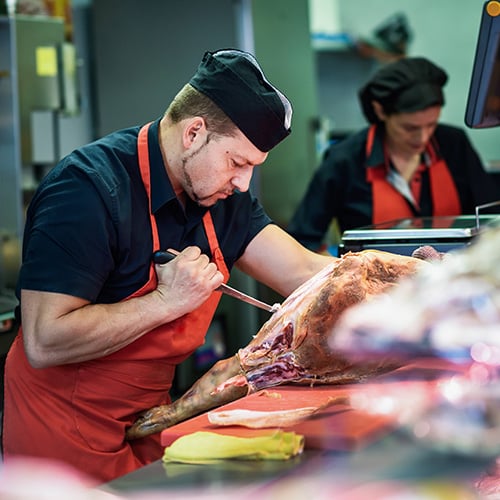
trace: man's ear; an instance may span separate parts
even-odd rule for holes
[[[378,101],[372,100],[372,106],[375,113],[380,121],[384,121],[387,117],[386,113],[384,111],[383,107]]]
[[[186,148],[191,146],[196,140],[200,134],[204,134],[206,131],[206,126],[205,121],[203,117],[194,117],[188,121],[184,130],[183,139],[184,145]]]

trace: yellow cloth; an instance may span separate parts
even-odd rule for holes
[[[279,430],[273,433],[260,436],[246,438],[201,431],[186,435],[179,438],[166,448],[163,457],[163,462],[204,463],[211,463],[226,459],[263,460],[286,460],[302,452],[304,447],[304,436]]]

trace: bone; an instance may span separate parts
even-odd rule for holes
[[[238,351],[236,355],[218,363],[204,375],[180,398],[170,405],[159,406],[143,412],[127,433],[127,439],[134,439],[158,432],[195,415],[242,397],[249,393],[284,384],[342,384],[358,382],[394,369],[401,365],[388,360],[365,360],[361,363],[351,363],[337,352],[331,350],[328,341],[337,321],[342,313],[351,306],[384,292],[397,285],[401,278],[412,275],[423,266],[431,265],[418,259],[374,250],[368,250],[358,253],[349,253],[336,260],[298,288],[284,301],[278,311],[266,322],[248,345]]]

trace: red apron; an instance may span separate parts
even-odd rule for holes
[[[372,225],[400,218],[411,218],[416,217],[409,203],[387,179],[388,166],[384,164],[367,167],[367,180],[372,186]],[[445,161],[437,155],[430,143],[426,150],[430,159],[429,171],[433,211],[433,216],[452,216],[461,214],[461,206],[456,187]],[[370,156],[375,136],[376,126],[372,125],[368,132],[366,147],[366,157]]]
[[[158,434],[130,442],[124,441],[125,429],[134,422],[138,412],[151,407],[171,402],[169,394],[176,365],[185,359],[202,343],[220,299],[220,292],[214,292],[205,303],[196,310],[154,330],[122,349],[108,356],[91,361],[36,370],[30,366],[25,355],[21,330],[10,349],[6,363],[3,445],[5,461],[16,454],[51,458],[67,462],[98,480],[106,482],[160,458],[163,451]],[[151,204],[150,175],[147,133],[150,125],[141,128],[138,139],[139,165],[143,182]],[[208,211],[202,220],[214,260],[227,281],[229,275],[216,236],[211,216]],[[143,295],[154,289],[157,283],[154,264],[151,264],[148,282],[130,297]],[[153,250],[160,248],[157,225],[150,208],[153,243]]]

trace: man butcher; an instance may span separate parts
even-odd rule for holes
[[[18,455],[49,458],[66,462],[102,481],[108,481],[162,457],[159,434],[133,441],[125,441],[125,432],[143,409],[168,403],[175,367],[202,344],[220,297],[217,287],[227,281],[233,265],[285,297],[332,260],[307,250],[271,221],[248,188],[254,169],[265,161],[270,150],[290,134],[292,110],[288,99],[267,80],[253,55],[237,50],[207,51],[193,77],[174,98],[163,116],[147,124],[118,131],[80,148],[61,160],[41,183],[28,209],[24,238],[23,259],[18,286],[20,329],[6,360],[3,446],[5,462]],[[168,248],[182,251],[173,261],[155,266],[150,259],[155,250]]]

